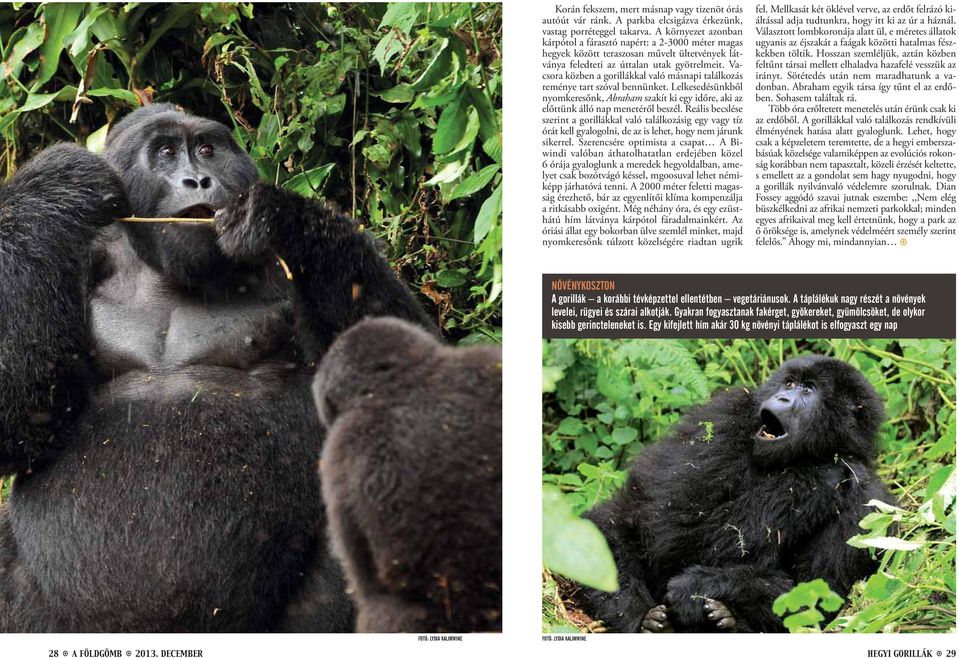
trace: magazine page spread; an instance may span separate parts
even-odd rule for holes
[[[956,600],[957,4],[946,2],[503,1],[451,3],[15,3],[0,5],[0,283],[0,654],[46,658],[204,658],[341,652],[486,656],[495,651],[585,655],[615,652],[956,658]]]

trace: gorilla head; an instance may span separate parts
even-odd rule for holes
[[[187,114],[164,102],[139,109],[128,115],[110,130],[103,155],[120,174],[134,215],[144,217],[209,217],[257,180],[257,171],[250,156],[238,147],[227,127],[214,121]],[[230,272],[233,267],[217,247],[215,231],[209,226],[181,226],[169,224],[123,224],[140,259],[165,275],[171,283],[188,288],[217,279]]]
[[[494,346],[449,347],[420,328],[395,318],[366,318],[340,334],[321,362],[314,381],[314,399],[327,432],[320,463],[322,486],[333,550],[341,559],[357,610],[357,629],[364,632],[448,632],[497,631],[501,629],[502,531],[502,353]]]
[[[372,390],[384,391],[398,378],[404,380],[425,377],[436,367],[437,340],[424,331],[399,320],[387,318],[362,321],[341,335],[327,353],[318,370],[313,389],[321,420],[327,426],[332,425],[338,415],[369,397]]]
[[[819,356],[806,356],[786,362],[754,395],[759,405],[757,423],[759,427],[753,439],[753,455],[759,462],[775,465],[835,454],[854,456],[868,463],[875,455],[875,436],[884,415],[883,405],[875,391],[863,375],[854,368],[840,360]]]

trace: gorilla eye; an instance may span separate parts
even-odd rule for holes
[[[161,146],[158,152],[162,155],[167,157],[171,157],[175,155],[175,149],[170,144],[166,144]]]
[[[209,144],[204,144],[199,147],[198,152],[201,155],[207,157],[212,156],[214,152],[213,146]]]
[[[792,389],[796,387],[796,382],[791,380],[787,380],[785,384],[785,388],[790,389]]]

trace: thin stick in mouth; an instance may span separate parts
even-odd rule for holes
[[[175,223],[198,224],[211,224],[215,222],[215,218],[168,217],[138,217],[132,216],[117,219],[117,221],[133,223]],[[287,279],[293,281],[293,274],[286,262],[282,258],[277,255],[276,257],[277,261],[283,270]]]
[[[117,221],[133,223],[175,223],[198,224],[211,224],[215,222],[214,218],[173,217],[138,217],[132,216],[117,219]]]

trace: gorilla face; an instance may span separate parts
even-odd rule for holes
[[[869,463],[875,454],[875,436],[884,415],[883,406],[875,391],[862,374],[844,362],[826,357],[808,356],[786,362],[756,393],[758,429],[753,440],[753,457],[763,464],[779,465],[805,459],[821,459],[839,455],[852,455]]]
[[[104,156],[118,171],[124,184],[133,214],[145,217],[209,217],[257,180],[257,171],[250,157],[236,145],[228,128],[216,122],[180,112],[172,104],[158,104],[139,109],[127,116],[110,131]],[[227,278],[233,267],[217,247],[215,233],[211,226],[183,226],[168,224],[125,224],[124,228],[140,258],[165,275],[174,284],[191,289]]]
[[[760,416],[762,426],[756,436],[759,441],[782,441],[788,439],[790,432],[799,433],[804,428],[809,426],[815,411],[821,404],[815,382],[811,380],[805,381],[798,381],[790,377],[767,399],[760,405]]]

